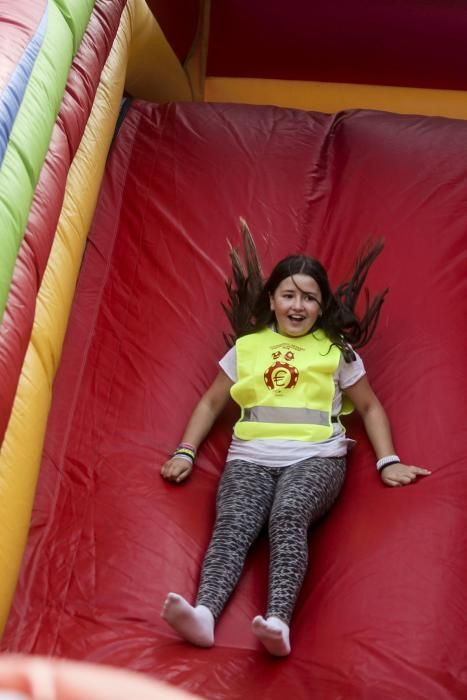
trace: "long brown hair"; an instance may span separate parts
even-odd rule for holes
[[[317,283],[322,294],[321,315],[317,320],[312,330],[321,328],[333,344],[340,348],[347,363],[356,358],[350,346],[358,349],[367,344],[374,333],[387,289],[371,298],[367,289],[364,290],[364,309],[361,315],[357,317],[356,306],[369,270],[372,264],[384,247],[381,241],[368,245],[355,262],[353,275],[350,280],[344,282],[333,292],[330,286],[327,273],[324,267],[317,259],[303,255],[291,255],[281,260],[273,269],[268,279],[264,281],[253,238],[245,221],[241,218],[240,222],[243,240],[244,262],[237,249],[231,248],[230,255],[232,267],[232,276],[226,283],[228,298],[228,303],[223,306],[234,332],[230,335],[224,335],[229,346],[233,345],[237,338],[252,332],[258,331],[274,322],[275,317],[270,308],[270,297],[281,282],[288,277],[299,274],[310,275]]]

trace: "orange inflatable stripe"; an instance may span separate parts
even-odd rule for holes
[[[467,119],[467,93],[462,91],[351,84],[243,78],[224,78],[206,77],[204,99],[210,102],[229,102],[253,104],[267,104],[330,113],[353,108],[382,110],[406,114],[421,114],[429,116],[442,116],[452,118]]]

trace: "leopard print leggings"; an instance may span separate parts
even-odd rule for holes
[[[275,616],[289,623],[306,572],[308,561],[308,527],[329,509],[336,499],[344,482],[346,461],[344,457],[325,458],[315,457],[284,467],[266,467],[234,459],[227,463],[218,490],[216,505],[216,521],[211,541],[204,560],[196,604],[206,605],[217,619],[239,579],[248,550],[269,518],[270,563],[268,604],[266,617]]]

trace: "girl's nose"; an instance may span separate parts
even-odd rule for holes
[[[299,310],[303,309],[303,300],[300,295],[293,298],[293,309],[295,310]]]

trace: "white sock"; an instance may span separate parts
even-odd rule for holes
[[[289,638],[290,634],[288,625],[277,617],[272,616],[266,619],[261,616],[256,616],[252,623],[252,630],[255,635],[261,642],[269,653],[275,656],[285,656],[289,654],[291,650]]]
[[[169,593],[167,597],[161,612],[161,617],[166,620],[171,627],[183,638],[193,644],[202,647],[211,647],[214,643],[214,619],[212,613],[206,606],[200,605],[193,607],[181,596],[175,593]]]

